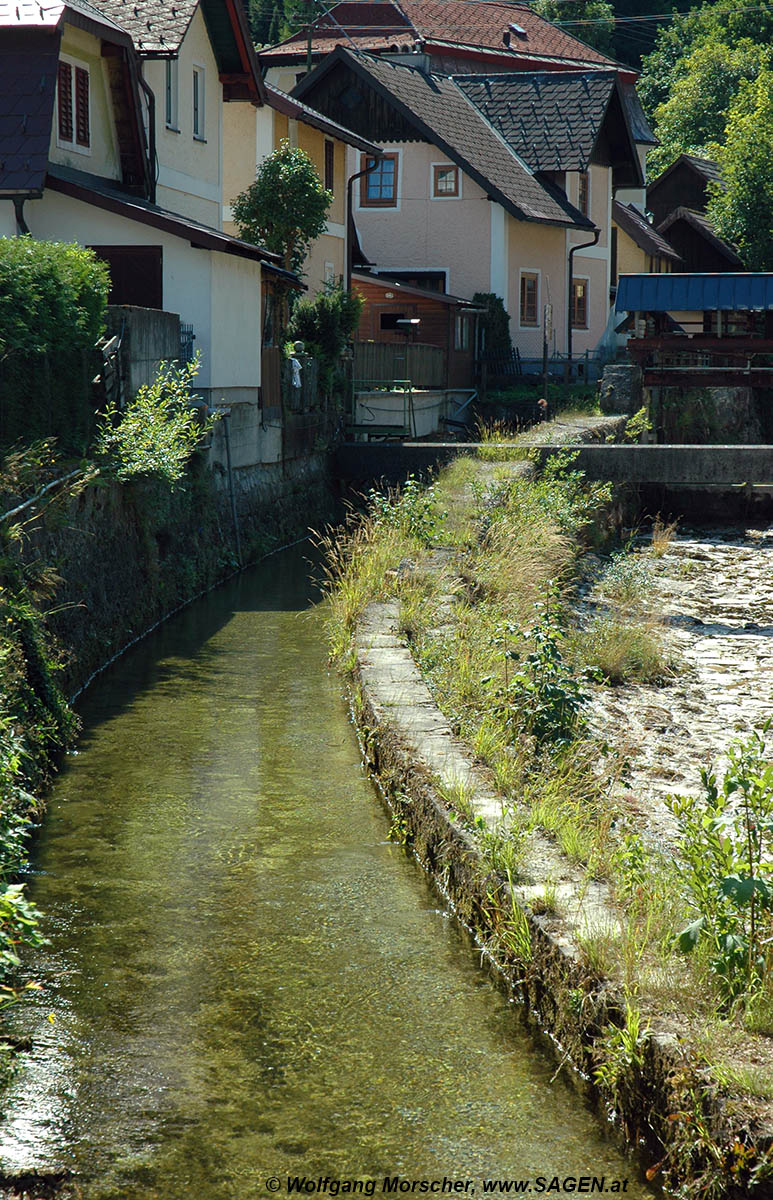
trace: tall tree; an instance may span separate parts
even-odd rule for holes
[[[605,54],[611,54],[613,47],[613,39],[615,30],[613,5],[606,0],[534,0],[533,9],[541,16],[563,27],[572,35]]]
[[[756,78],[741,85],[730,106],[722,146],[718,153],[724,186],[714,185],[711,190],[709,215],[720,235],[737,245],[741,256],[748,270],[773,271],[773,107],[773,71],[768,67],[759,72]]]
[[[649,153],[648,166],[651,174],[662,171],[682,153],[693,153],[715,159],[725,140],[725,129],[730,109],[739,93],[747,83],[756,79],[769,63],[771,55],[769,47],[760,45],[747,37],[732,45],[717,39],[700,40],[692,51],[680,61],[678,76],[672,84],[668,98],[654,110],[655,132],[660,144]]]

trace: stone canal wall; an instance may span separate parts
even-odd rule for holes
[[[616,918],[606,884],[592,879],[569,862],[543,833],[531,831],[527,855],[532,874],[561,892],[561,913],[540,913],[534,902],[541,885],[505,884],[513,911],[504,913],[493,897],[501,886],[481,852],[475,828],[494,828],[502,812],[490,781],[437,707],[399,631],[399,605],[394,602],[371,603],[357,626],[352,706],[366,762],[394,816],[395,823],[449,905],[480,946],[482,955],[539,1025],[557,1044],[561,1066],[569,1064],[589,1080],[600,1063],[614,1064],[597,1096],[642,1155],[644,1169],[688,1197],[772,1196],[768,1183],[749,1189],[750,1170],[763,1161],[772,1141],[770,1129],[745,1125],[721,1096],[705,1067],[691,1060],[673,1029],[650,1024],[646,1037],[626,1042],[626,998],[622,989],[589,968],[580,948],[580,939],[614,925]],[[462,788],[468,795],[472,822],[461,823],[444,798]]]

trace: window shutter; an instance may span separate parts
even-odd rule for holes
[[[76,66],[75,73],[76,127],[76,136],[77,144],[86,147],[90,145],[89,106],[89,77],[88,70]]]
[[[69,62],[60,61],[58,67],[58,130],[60,140],[69,142],[73,141],[72,71],[72,67]]]

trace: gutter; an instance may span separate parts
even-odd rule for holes
[[[351,229],[353,222],[353,209],[352,188],[355,181],[370,173],[376,169],[384,152],[380,150],[374,156],[374,160],[371,165],[350,176],[347,181],[346,226],[346,265],[345,290],[350,292],[352,285],[353,263],[353,248],[351,234]]]

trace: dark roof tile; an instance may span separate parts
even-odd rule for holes
[[[339,49],[299,86],[313,91],[315,79],[341,64],[366,77],[421,129],[491,196],[519,219],[593,228],[593,224],[572,206],[560,190],[545,186],[530,171],[451,78],[429,75],[417,69]]]
[[[59,46],[59,34],[38,25],[5,37],[0,49],[0,112],[2,116],[0,151],[0,193],[42,192],[47,171]]]
[[[535,171],[584,170],[588,167],[616,80],[615,72],[592,71],[588,72],[513,72],[488,76],[476,75],[454,76],[455,81],[467,97],[485,116],[513,150]]]

